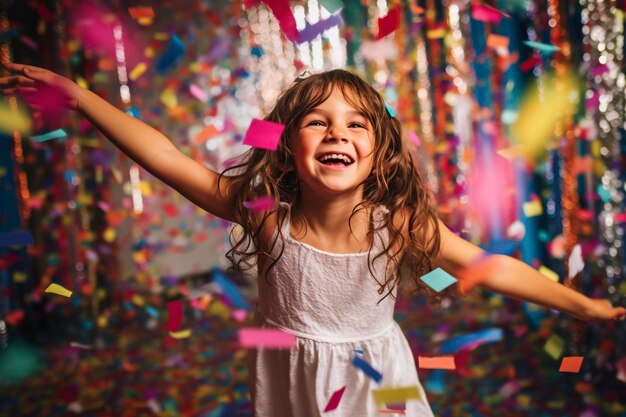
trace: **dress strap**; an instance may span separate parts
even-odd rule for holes
[[[388,242],[388,232],[387,228],[383,228],[375,233],[374,238],[374,249],[373,253],[375,254],[383,250],[385,246]],[[385,217],[389,214],[389,210],[383,205],[379,205],[374,209],[373,218],[373,226],[376,228],[380,227],[385,221]]]
[[[284,209],[285,213],[284,221],[280,226],[280,230],[284,238],[288,238],[290,236],[291,226],[291,205],[288,203],[280,201],[279,206]],[[280,220],[282,216],[279,213],[278,220]]]

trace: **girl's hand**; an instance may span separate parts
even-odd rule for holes
[[[579,318],[586,320],[624,320],[626,317],[626,309],[623,307],[613,307],[609,300],[603,299],[590,299],[589,305],[587,306],[586,310]]]
[[[78,110],[78,94],[81,88],[74,82],[60,75],[46,69],[34,66],[12,63],[5,63],[4,66],[9,70],[20,74],[4,77],[0,77],[0,89],[3,95],[10,95],[17,94],[34,110],[51,113],[63,109]]]

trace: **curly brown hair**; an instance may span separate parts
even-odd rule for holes
[[[406,274],[411,274],[416,292],[424,291],[425,285],[418,278],[433,269],[433,260],[439,250],[440,244],[437,216],[432,200],[414,164],[411,150],[413,146],[404,134],[400,122],[388,114],[384,100],[376,90],[359,76],[345,70],[337,69],[298,78],[279,98],[275,106],[264,120],[286,125],[276,151],[253,148],[244,153],[236,164],[225,169],[220,175],[220,181],[228,172],[229,188],[235,221],[243,230],[243,234],[230,233],[231,248],[226,255],[232,265],[229,270],[242,273],[254,266],[257,255],[268,255],[272,261],[265,272],[269,271],[281,257],[284,247],[284,238],[280,232],[285,216],[278,211],[278,232],[268,248],[260,243],[261,232],[273,210],[266,211],[261,217],[244,207],[244,202],[268,196],[297,208],[300,202],[299,181],[293,158],[293,138],[304,116],[326,100],[335,88],[339,89],[348,103],[367,117],[373,128],[375,137],[373,171],[364,181],[363,201],[353,208],[350,219],[359,211],[381,205],[390,211],[378,225],[367,233],[371,244],[375,232],[387,228],[389,236],[389,242],[382,252],[375,255],[368,254],[369,271],[380,286],[379,293],[388,297]],[[372,263],[381,256],[387,256],[386,276],[381,282],[372,271]],[[277,258],[272,257],[271,252],[279,242],[282,246]],[[408,220],[409,241],[403,237],[402,230]],[[370,224],[375,224],[372,220],[374,211],[370,210]],[[401,225],[392,220],[402,218]]]

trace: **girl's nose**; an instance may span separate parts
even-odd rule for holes
[[[327,135],[326,140],[333,141],[347,141],[347,138],[344,130],[336,127],[331,126],[329,130]]]

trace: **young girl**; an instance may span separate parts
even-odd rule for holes
[[[485,255],[481,249],[453,234],[439,219],[416,169],[399,122],[388,114],[382,97],[362,79],[345,70],[334,70],[298,79],[280,98],[266,120],[286,125],[276,152],[251,148],[238,164],[219,175],[178,151],[160,132],[122,112],[93,93],[46,69],[9,63],[5,66],[19,75],[0,78],[0,86],[5,94],[18,94],[35,107],[38,91],[54,91],[67,107],[83,114],[113,143],[143,167],[208,212],[240,225],[243,232],[227,255],[240,270],[257,261],[259,298],[254,320],[259,327],[279,328],[297,335],[296,347],[286,350],[253,349],[250,356],[250,387],[257,417],[320,416],[335,390],[346,387],[334,416],[375,416],[384,405],[374,403],[371,390],[386,387],[417,387],[421,398],[406,402],[407,416],[432,416],[407,340],[393,318],[395,298],[400,280],[410,280],[423,287],[419,277],[438,266],[454,276]],[[571,314],[579,319],[624,319],[625,308],[613,308],[607,300],[594,300],[548,279],[525,264],[511,257],[492,255],[480,283],[484,288]],[[272,209],[259,214],[244,207],[243,202],[270,195],[279,203]],[[382,380],[351,365],[355,357],[366,362],[382,375]]]

